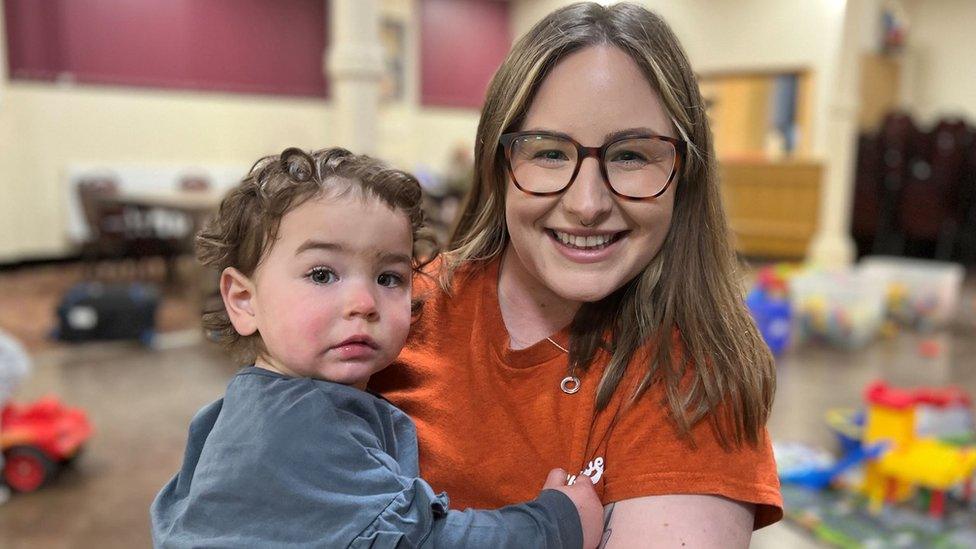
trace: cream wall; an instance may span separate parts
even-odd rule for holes
[[[972,123],[976,123],[976,64],[972,61],[976,46],[976,35],[973,28],[976,23],[976,3],[972,0],[907,0],[903,2],[910,22],[906,51],[902,61],[905,78],[901,81],[905,105],[924,122],[930,123],[942,116],[964,116]]]
[[[78,86],[6,80],[6,55],[0,50],[3,68],[0,74],[0,263],[70,254],[73,248],[66,236],[66,204],[63,177],[67,166],[78,164],[250,165],[257,157],[294,145],[310,148],[329,145],[331,109],[327,101],[213,93],[160,91],[94,86]],[[450,149],[458,144],[472,145],[479,114],[472,110],[420,108],[417,101],[417,42],[415,0],[387,0],[382,7],[386,14],[406,20],[408,92],[404,101],[381,108],[379,155],[408,170],[420,164],[439,170],[445,165]],[[4,27],[0,9],[0,34]],[[0,35],[0,48],[6,42]]]

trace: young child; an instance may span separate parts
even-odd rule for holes
[[[151,506],[152,536],[157,547],[271,547],[275,546],[358,547],[594,547],[602,531],[602,508],[589,481],[565,486],[565,472],[554,469],[536,500],[491,511],[448,511],[448,496],[436,493],[418,474],[416,431],[411,420],[389,402],[363,390],[370,375],[392,363],[404,344],[412,317],[411,276],[422,264],[416,247],[423,224],[420,186],[412,176],[336,147],[308,154],[293,148],[259,161],[222,203],[218,214],[198,237],[199,258],[219,270],[223,310],[205,315],[203,324],[250,365],[232,379],[223,398],[199,411],[192,421],[182,469],[162,490]]]

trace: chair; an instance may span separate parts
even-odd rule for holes
[[[859,255],[865,255],[873,252],[873,245],[879,229],[882,194],[883,171],[884,167],[882,142],[880,136],[875,134],[861,134],[858,138],[857,158],[854,184],[852,220],[851,231],[858,248]]]
[[[118,184],[111,178],[90,178],[81,180],[77,186],[77,190],[84,217],[89,231],[89,237],[82,245],[81,255],[91,275],[94,275],[98,262],[108,260],[120,260],[127,256],[128,246],[126,231],[125,210],[121,206],[110,204],[105,199],[118,195]]]
[[[874,242],[872,248],[873,253],[895,253],[904,247],[904,236],[897,225],[897,208],[909,167],[909,159],[917,156],[920,133],[908,113],[894,112],[886,115],[882,122],[880,134],[883,164],[877,225]]]
[[[201,192],[210,190],[212,186],[209,178],[205,176],[199,175],[188,174],[181,177],[178,184],[179,189],[183,191],[199,191]]]
[[[969,145],[965,155],[966,159],[963,175],[960,181],[959,208],[962,213],[962,219],[957,246],[958,251],[957,256],[960,262],[971,265],[976,264],[976,129],[969,128]]]
[[[140,275],[141,267],[145,267],[144,260],[153,257],[162,257],[166,262],[166,279],[168,283],[175,280],[175,259],[179,252],[178,243],[173,239],[159,237],[145,208],[124,205],[110,199],[119,195],[119,184],[112,178],[99,177],[82,179],[78,184],[77,190],[84,217],[89,227],[90,237],[82,246],[82,256],[90,276],[96,277],[99,263],[108,262],[120,267],[123,261],[133,261],[136,275]]]
[[[181,176],[178,182],[178,190],[185,192],[201,193],[211,191],[213,186],[210,179],[206,175],[190,174],[186,174]],[[181,214],[182,224],[185,229],[185,234],[180,238],[179,247],[182,253],[193,255],[195,251],[195,232],[202,228],[197,226],[199,220],[195,219],[189,214]]]
[[[906,241],[915,242],[935,243],[935,257],[948,260],[953,254],[959,229],[963,223],[965,214],[959,207],[962,176],[966,164],[970,135],[964,122],[957,120],[943,120],[929,133],[920,134],[899,199],[898,212],[898,224]]]

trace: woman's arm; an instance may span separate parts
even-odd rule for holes
[[[625,500],[605,506],[605,527],[603,548],[665,547],[710,548],[745,548],[749,546],[754,523],[755,506],[718,496],[706,495],[664,495],[642,497]]]

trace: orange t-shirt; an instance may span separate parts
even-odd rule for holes
[[[426,300],[398,362],[374,376],[369,384],[412,417],[418,430],[421,475],[438,491],[446,491],[455,507],[493,508],[535,498],[549,470],[558,466],[573,474],[584,473],[596,479],[596,489],[604,504],[636,497],[667,494],[712,494],[757,504],[756,529],[781,519],[782,505],[777,474],[768,434],[764,432],[759,445],[725,451],[706,420],[693,427],[694,447],[678,434],[661,402],[661,386],[653,385],[635,404],[627,405],[645,367],[632,362],[606,409],[596,412],[596,389],[606,361],[596,363],[581,378],[580,392],[567,394],[560,390],[560,381],[568,374],[567,354],[545,339],[526,349],[511,351],[497,300],[498,260],[479,269],[469,268],[456,274],[452,296],[447,295],[426,277],[415,278],[419,295]],[[552,339],[568,349],[568,334],[564,330]]]

